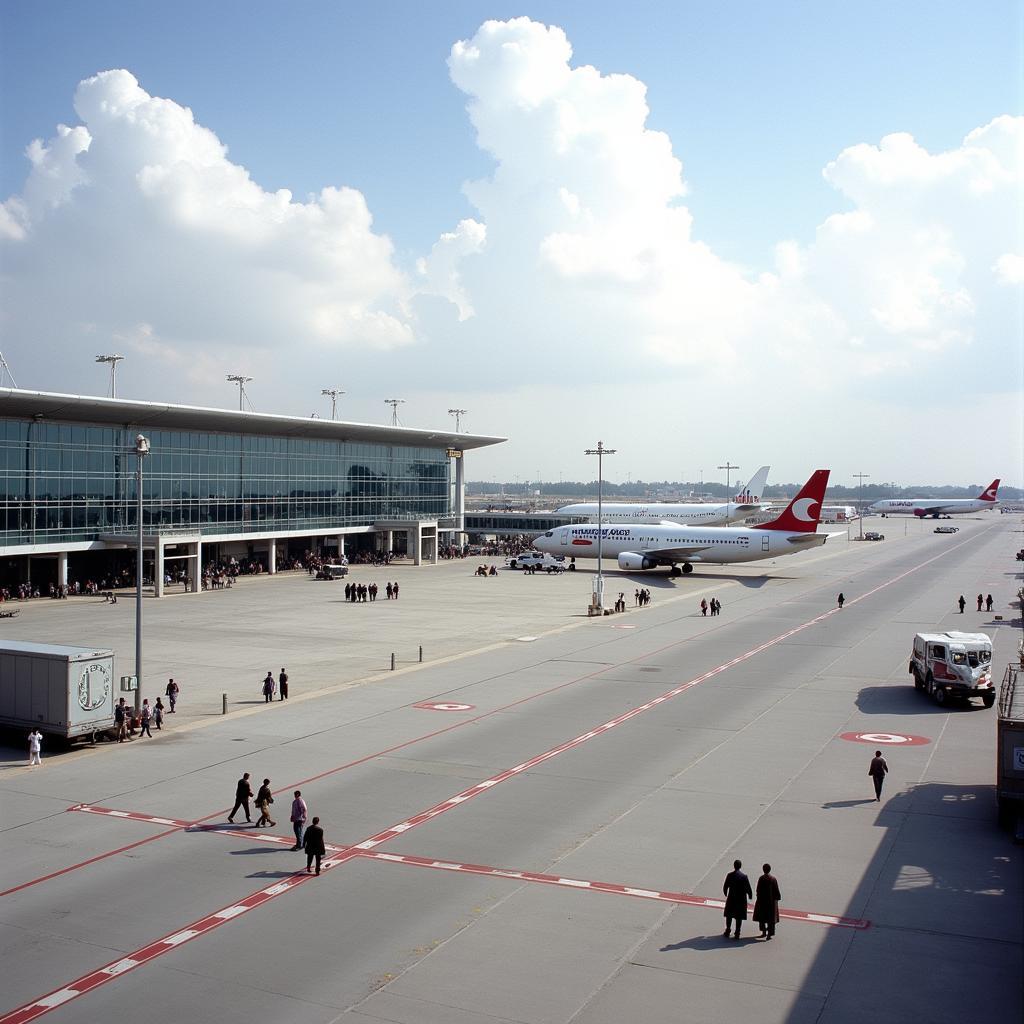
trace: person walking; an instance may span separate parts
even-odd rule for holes
[[[977,611],[980,612],[982,611],[984,599],[983,595],[979,593],[977,596]]]
[[[958,600],[960,614],[964,614],[965,607],[966,605],[966,601],[963,595],[961,595]]]
[[[168,698],[169,706],[169,713],[176,713],[176,704],[180,688],[172,677],[169,681],[165,690],[165,694]]]
[[[748,917],[748,900],[753,895],[750,883],[746,874],[741,871],[742,863],[738,858],[733,864],[734,870],[726,875],[723,885],[723,893],[726,897],[724,911],[726,926],[723,936],[728,938],[730,934],[731,923],[735,921],[735,931],[732,937],[736,939],[740,937],[741,923]]]
[[[162,723],[164,715],[164,706],[160,697],[159,696],[156,700],[153,711],[153,721],[159,732],[162,728]]]
[[[991,594],[987,594],[985,601],[986,611],[991,612],[993,608],[993,598]]]
[[[702,598],[700,605],[701,615],[705,618],[707,615],[708,607],[708,603],[706,599]]]
[[[306,829],[303,845],[307,856],[307,863],[306,872],[311,873],[314,860],[316,865],[315,874],[319,875],[321,871],[321,859],[326,853],[323,829],[320,825],[320,820],[319,816],[313,816],[310,827]]]
[[[393,599],[397,600],[399,596],[399,585],[398,581],[395,581],[392,588],[393,592]]]
[[[845,601],[845,596],[841,591],[838,595],[837,602],[838,607],[840,610],[843,608]]]
[[[278,684],[279,688],[280,700],[287,700],[289,693],[288,689],[289,679],[288,674],[283,666],[278,678]]]
[[[713,598],[714,610],[716,616],[720,616],[722,607],[721,603],[717,598]]]
[[[271,703],[273,699],[275,684],[272,673],[268,670],[268,672],[262,683],[262,692],[264,696],[265,703]]]
[[[29,766],[41,765],[41,751],[42,735],[36,727],[28,736]]]
[[[236,785],[235,803],[227,819],[229,823],[234,823],[234,817],[239,809],[244,809],[246,820],[250,824],[252,820],[251,817],[249,801],[252,797],[253,793],[251,785],[249,781],[250,777],[250,772],[245,772]]]
[[[145,736],[152,738],[152,734],[150,730],[150,724],[152,715],[152,711],[149,704],[148,699],[144,699],[140,714],[140,737]]]
[[[879,802],[885,776],[888,772],[888,767],[886,762],[882,755],[880,750],[876,750],[875,754],[870,763],[868,774],[872,779],[876,795],[875,800]]]
[[[774,937],[776,926],[779,920],[779,903],[782,898],[777,879],[771,874],[771,865],[766,862],[763,866],[763,873],[757,881],[753,920],[759,923],[761,932],[769,940]]]
[[[257,794],[256,801],[256,805],[261,813],[260,817],[256,823],[257,827],[276,826],[276,823],[270,817],[270,806],[274,801],[270,786],[270,780],[265,778]]]
[[[295,790],[292,805],[290,818],[295,836],[295,845],[291,848],[294,852],[303,848],[304,833],[308,810],[306,802],[302,798],[301,791]]]
[[[117,734],[117,742],[124,742],[127,736],[127,730],[126,715],[127,709],[125,704],[125,700],[122,696],[119,700],[114,710],[114,718]]]

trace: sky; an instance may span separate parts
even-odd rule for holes
[[[720,464],[773,465],[770,481],[799,481],[821,467],[847,485],[859,471],[880,482],[1024,485],[1022,3],[606,3],[239,2],[156,4],[6,0],[0,7],[0,348],[21,388],[104,395],[108,380],[95,355],[118,352],[118,396],[229,408],[238,400],[227,373],[251,375],[248,396],[257,412],[330,416],[321,388],[339,388],[338,418],[389,423],[385,398],[401,398],[400,423],[417,428],[455,426],[448,409],[464,409],[463,430],[510,439],[467,458],[468,479],[593,479],[596,467],[583,451],[604,440],[608,479],[717,479]]]

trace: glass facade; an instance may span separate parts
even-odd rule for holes
[[[356,442],[200,431],[142,430],[151,442],[151,454],[144,458],[143,524],[146,529],[200,531],[205,535],[278,531],[323,533],[352,526],[367,526],[380,519],[429,519],[449,515],[449,462],[445,449]],[[96,540],[98,535],[135,530],[137,505],[135,439],[138,429],[7,418],[0,420],[0,545],[42,544]]]

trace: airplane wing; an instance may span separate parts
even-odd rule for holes
[[[669,547],[658,549],[645,549],[642,553],[643,555],[667,561],[684,561],[715,545],[709,542],[699,544],[695,543],[690,545]]]

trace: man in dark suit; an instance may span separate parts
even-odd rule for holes
[[[235,804],[227,819],[230,823],[234,824],[234,816],[240,808],[244,810],[247,822],[251,823],[251,815],[249,801],[253,797],[253,793],[249,779],[251,774],[246,771],[238,782],[236,786]]]
[[[325,853],[324,831],[320,824],[319,816],[314,816],[311,824],[306,830],[303,844],[307,857],[307,873],[311,872],[314,859],[316,864],[315,874],[319,875],[321,871],[321,860]]]
[[[876,795],[875,800],[879,802],[885,776],[888,771],[887,761],[883,758],[880,750],[876,750],[875,755],[870,762],[868,774],[872,779]]]
[[[724,937],[729,937],[731,922],[735,920],[735,931],[733,938],[738,939],[740,935],[741,923],[748,915],[748,900],[753,894],[748,877],[740,870],[742,865],[741,860],[734,860],[734,870],[726,876],[723,886],[723,892],[726,897],[724,912],[726,923]]]
[[[757,881],[756,896],[753,918],[760,926],[761,933],[768,941],[774,937],[776,925],[779,919],[779,903],[781,899],[781,894],[777,880],[771,873],[771,865],[766,862],[763,866],[763,873]]]

